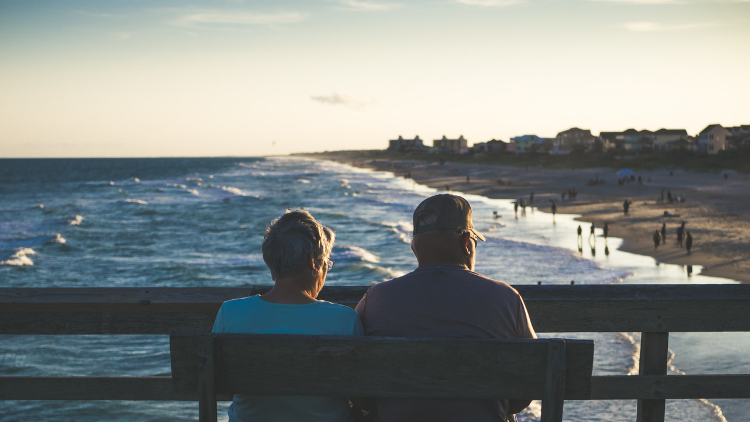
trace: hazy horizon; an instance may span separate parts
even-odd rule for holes
[[[428,144],[436,138],[464,136],[471,143],[531,134],[547,137],[574,126],[598,132],[635,129],[684,128],[693,136],[711,122],[731,126],[750,123],[750,78],[746,77],[750,62],[750,0],[546,0],[364,1],[356,0],[249,2],[234,0],[187,6],[177,1],[111,3],[0,0],[0,158],[261,156],[327,150],[386,148],[389,139],[419,135]]]

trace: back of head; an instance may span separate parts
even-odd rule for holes
[[[330,254],[335,240],[335,233],[329,228],[319,223],[307,211],[298,210],[289,211],[271,223],[267,228],[262,247],[263,258],[270,270],[274,281],[280,274],[289,273],[297,273],[303,271],[311,256],[319,263]]]
[[[472,221],[472,212],[470,204],[463,197],[447,194],[442,194],[428,198],[418,205],[413,215],[414,233],[412,248],[419,262],[420,266],[436,264],[449,264],[473,266],[473,255],[467,258],[463,244],[464,235],[468,233],[471,238],[485,240],[483,236],[474,229]]]

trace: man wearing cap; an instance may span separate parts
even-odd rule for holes
[[[406,275],[372,286],[356,307],[364,326],[366,335],[375,336],[406,337],[500,338],[537,338],[523,301],[518,292],[504,282],[493,280],[473,272],[478,241],[486,239],[473,228],[470,205],[463,197],[443,193],[424,200],[413,213],[414,234],[411,246],[419,264],[417,269]],[[377,417],[381,422],[442,421],[471,421],[476,422],[513,420],[513,414],[523,410],[530,402],[497,398],[485,400],[377,399]]]

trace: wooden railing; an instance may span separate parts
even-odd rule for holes
[[[641,332],[640,376],[594,376],[590,400],[638,399],[638,421],[663,421],[665,399],[724,398],[750,398],[750,374],[734,375],[667,375],[669,332],[705,332],[750,331],[750,285],[673,285],[533,286],[515,286],[524,298],[534,327],[539,333],[585,332]],[[265,292],[269,287],[243,288],[96,288],[0,289],[0,334],[72,335],[77,334],[147,334],[164,335],[173,332],[210,331],[216,314],[223,301]],[[170,377],[0,377],[0,400],[197,400],[197,395],[175,393]],[[367,287],[326,287],[318,298],[354,307],[366,291]]]

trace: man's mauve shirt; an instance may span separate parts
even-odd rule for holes
[[[504,282],[493,280],[471,271],[462,266],[441,264],[421,267],[407,275],[372,286],[356,307],[367,336],[416,337],[493,338],[536,338],[524,302],[517,291]],[[383,422],[401,422],[424,421],[436,422],[470,421],[474,422],[505,421],[507,400],[469,400],[377,399],[378,418]]]

